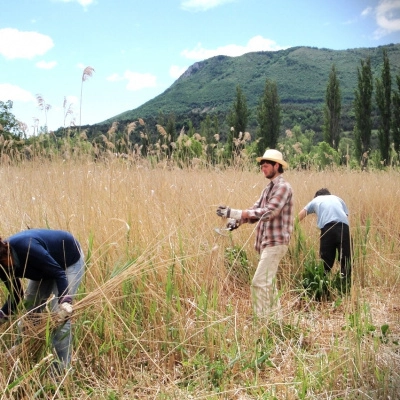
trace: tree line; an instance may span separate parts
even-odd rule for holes
[[[389,166],[392,160],[399,161],[400,147],[400,75],[396,76],[396,89],[392,90],[392,79],[390,69],[390,64],[386,49],[383,49],[383,65],[381,73],[374,83],[370,58],[361,61],[357,73],[357,85],[353,107],[355,119],[355,124],[353,130],[352,146],[354,151],[354,158],[358,161],[361,168],[366,169],[373,149],[371,145],[372,125],[372,114],[376,105],[378,124],[378,141],[381,166]],[[285,143],[285,138],[280,139],[281,125],[281,107],[276,83],[267,79],[266,81],[263,95],[260,99],[256,112],[256,117],[258,126],[256,139],[258,154],[262,154],[266,148],[277,148],[278,142]],[[323,109],[324,122],[322,127],[323,139],[334,151],[338,152],[343,133],[341,126],[341,113],[342,109],[340,83],[335,65],[332,65],[326,89],[325,102]],[[247,107],[246,99],[241,89],[237,86],[236,98],[228,117],[228,124],[232,127],[231,134],[228,138],[228,152],[232,152],[235,147],[235,142],[238,138],[235,133],[245,132],[250,112]],[[300,139],[299,146],[303,145]]]
[[[200,161],[208,165],[221,164],[229,165],[243,163],[261,154],[268,148],[279,148],[294,168],[324,167],[344,164],[356,168],[367,169],[369,160],[375,166],[381,168],[398,164],[400,147],[400,76],[397,75],[393,85],[388,54],[384,48],[382,72],[374,81],[369,57],[361,61],[357,71],[357,85],[353,103],[354,123],[353,132],[344,132],[341,125],[342,102],[339,75],[334,64],[328,78],[323,109],[323,124],[319,133],[309,129],[303,132],[299,123],[282,133],[282,110],[276,82],[266,79],[265,86],[255,111],[256,126],[254,136],[247,132],[249,118],[252,113],[240,85],[236,86],[236,96],[223,124],[220,115],[208,115],[195,127],[190,119],[177,123],[175,116],[158,115],[150,124],[141,119],[124,124],[115,122],[105,132],[98,129],[72,126],[61,128],[55,132],[48,132],[46,127],[32,137],[27,137],[12,112],[12,101],[0,102],[0,154],[20,159],[41,155],[52,157],[56,154],[71,155],[87,154],[96,158],[122,155],[126,158],[148,158],[155,162],[166,160],[185,166]],[[372,130],[372,116],[374,112],[378,122],[377,133]]]

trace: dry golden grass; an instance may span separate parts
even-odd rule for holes
[[[394,171],[380,173],[289,171],[284,174],[294,189],[296,214],[313,196],[323,186],[344,199],[349,208],[355,251],[353,289],[341,304],[304,302],[295,279],[301,273],[303,253],[296,259],[290,254],[285,258],[280,271],[284,323],[260,324],[251,319],[249,284],[233,280],[225,264],[225,249],[235,244],[243,247],[254,269],[258,260],[253,247],[253,225],[245,225],[228,237],[217,235],[213,229],[224,223],[215,213],[216,205],[223,203],[235,208],[247,208],[255,202],[267,182],[256,168],[252,171],[232,170],[177,169],[161,165],[151,169],[145,164],[131,164],[119,159],[106,162],[38,162],[0,168],[2,216],[0,223],[0,236],[6,237],[23,229],[38,227],[69,230],[79,239],[86,254],[90,253],[82,292],[75,304],[74,374],[57,387],[56,393],[43,387],[43,367],[48,361],[46,352],[33,362],[26,355],[33,350],[29,342],[12,361],[12,366],[2,365],[0,384],[5,388],[19,376],[24,376],[9,393],[28,398],[41,387],[42,398],[87,398],[91,388],[95,398],[206,398],[253,399],[274,395],[277,399],[384,398],[400,387],[398,368],[400,352],[394,342],[399,339],[399,245],[400,219],[398,215],[400,176]],[[314,217],[310,216],[300,224],[308,248],[318,249],[319,236]],[[267,350],[269,365],[254,369],[254,353],[261,354]],[[0,328],[1,346],[9,343],[14,326]],[[377,340],[380,326],[389,325],[389,341]],[[219,365],[223,371],[223,377],[210,379]],[[372,326],[376,327],[375,335],[367,331]],[[358,320],[352,326],[349,315]],[[217,395],[215,380],[221,384]],[[290,247],[296,244],[295,234]]]

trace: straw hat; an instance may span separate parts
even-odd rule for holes
[[[273,161],[278,163],[281,164],[284,169],[288,169],[288,164],[283,159],[282,153],[276,150],[272,149],[267,149],[262,157],[257,157],[256,159],[259,164],[262,160],[264,160]]]

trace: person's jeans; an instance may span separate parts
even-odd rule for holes
[[[253,306],[255,314],[260,317],[265,317],[271,312],[279,310],[280,304],[276,289],[276,276],[279,264],[286,253],[288,249],[288,245],[278,245],[280,246],[267,247],[261,252],[259,263],[252,281],[251,287]]]
[[[57,311],[58,307],[58,290],[55,280],[47,280],[35,281],[29,280],[25,294],[25,303],[27,306],[28,311],[33,309],[39,313],[46,306],[46,302],[53,293],[55,295],[50,304],[51,311]],[[54,330],[52,334],[52,343],[55,349],[58,358],[66,368],[69,366],[71,359],[71,343],[72,339],[71,328],[71,323],[68,319],[64,324]],[[84,257],[82,255],[78,262],[66,268],[66,273],[69,284],[68,287],[68,294],[73,297],[76,294],[84,273]]]
[[[324,268],[327,273],[332,269],[337,256],[341,266],[341,272],[345,278],[350,278],[351,274],[351,240],[349,226],[343,223],[328,223],[321,229],[320,242],[320,257],[324,263]]]

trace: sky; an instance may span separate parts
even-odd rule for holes
[[[338,50],[371,47],[400,42],[400,0],[16,0],[12,1],[0,0],[0,101],[13,101],[13,107],[11,111],[20,122],[24,124],[27,135],[35,134],[41,126],[51,130],[76,125],[96,124],[126,111],[134,109],[161,94],[193,63],[218,55],[238,56],[253,51],[275,51],[297,46],[308,46]]]

